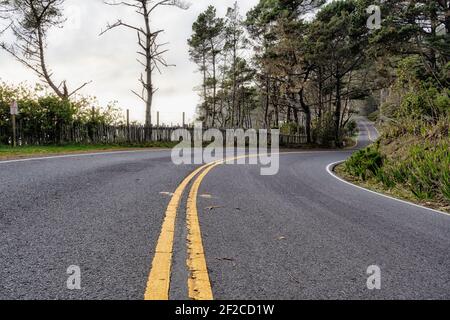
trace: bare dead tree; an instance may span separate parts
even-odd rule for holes
[[[142,72],[139,81],[142,86],[142,93],[131,91],[146,104],[145,126],[150,129],[152,125],[152,119],[151,115],[153,99],[154,94],[158,89],[154,87],[153,78],[155,70],[161,73],[161,68],[164,67],[174,66],[167,63],[163,55],[169,50],[164,47],[169,43],[158,43],[158,36],[165,30],[159,29],[153,31],[151,23],[152,21],[152,14],[159,8],[165,6],[170,6],[177,7],[184,10],[188,9],[190,5],[185,2],[177,0],[129,0],[131,1],[107,2],[105,0],[105,4],[114,6],[116,5],[134,8],[137,14],[143,18],[143,26],[138,26],[127,23],[119,19],[113,24],[108,24],[106,28],[100,35],[102,35],[115,28],[122,27],[129,29],[137,33],[138,43],[139,48],[137,61],[145,68],[145,78]]]
[[[58,85],[53,81],[53,74],[47,65],[46,59],[47,37],[48,31],[54,27],[60,27],[65,20],[62,11],[62,6],[65,0],[3,0],[2,7],[11,22],[10,27],[16,39],[15,43],[9,43],[1,42],[0,47],[13,56],[18,61],[36,73],[43,82],[47,83],[57,96],[63,99],[68,99],[91,82],[86,82],[73,91],[69,91],[65,80]]]

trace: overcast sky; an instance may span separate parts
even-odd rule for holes
[[[68,18],[64,28],[55,30],[49,35],[48,64],[54,73],[55,79],[60,81],[64,79],[68,80],[69,89],[73,89],[87,81],[94,82],[84,89],[81,94],[96,96],[103,107],[109,102],[117,100],[122,109],[130,109],[132,120],[144,121],[145,106],[142,101],[131,93],[131,89],[140,90],[138,80],[142,67],[135,61],[137,52],[136,34],[130,30],[116,29],[100,37],[98,35],[108,22],[113,22],[118,18],[131,23],[140,23],[139,17],[131,9],[107,6],[100,0],[66,0],[65,13]],[[159,89],[154,100],[154,112],[160,111],[162,123],[181,123],[182,111],[186,112],[188,120],[193,120],[196,106],[199,99],[197,93],[192,90],[201,83],[201,77],[196,71],[196,66],[189,60],[187,42],[191,34],[191,28],[198,15],[211,4],[217,6],[219,16],[224,15],[228,7],[232,6],[235,0],[191,0],[192,6],[186,11],[176,8],[162,8],[154,14],[153,24],[154,28],[164,28],[165,32],[161,37],[161,41],[170,43],[168,47],[170,51],[166,56],[169,63],[176,64],[175,68],[165,69],[162,75],[158,75],[155,84]],[[25,81],[32,85],[38,80],[34,75],[1,50],[0,55],[0,80],[9,83],[17,83]],[[237,1],[243,14],[256,4],[258,0]]]

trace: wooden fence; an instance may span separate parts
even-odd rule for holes
[[[19,121],[16,132],[18,145],[37,145],[60,144],[142,144],[155,141],[162,142],[167,142],[171,141],[172,133],[181,127],[154,127],[151,129],[139,125],[121,126],[111,126],[99,124],[84,124],[58,125],[52,128],[37,128],[29,125],[25,128]],[[306,136],[302,135],[280,135],[280,145],[285,146],[306,144]],[[5,145],[12,144],[12,128],[0,125],[0,143]],[[193,138],[193,127],[187,128]],[[188,141],[188,134],[182,138]],[[226,130],[221,130],[224,134]],[[268,140],[270,144],[270,136]]]

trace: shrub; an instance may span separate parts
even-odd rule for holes
[[[305,130],[303,126],[300,126],[298,125],[294,122],[288,122],[290,123],[285,123],[281,126],[280,130],[281,134],[286,135],[290,135],[299,133],[303,133]]]
[[[346,133],[346,135],[350,136],[350,137],[354,136],[357,132],[358,128],[357,122],[354,120],[350,120],[346,125],[345,129]]]
[[[348,173],[365,181],[372,179],[377,182],[382,183],[386,188],[391,189],[396,187],[409,190],[417,199],[422,200],[435,199],[443,202],[450,203],[450,144],[448,139],[443,139],[439,141],[416,144],[404,147],[407,151],[405,159],[401,160],[392,156],[388,158],[381,153],[378,146],[373,146],[355,153],[345,164],[345,168]]]
[[[373,122],[376,122],[378,119],[380,113],[377,109],[377,111],[373,112],[372,113],[368,115],[368,119]]]
[[[345,164],[346,171],[350,173],[351,175],[356,176],[365,181],[370,177],[375,177],[380,174],[379,172],[383,164],[383,158],[379,150],[378,145],[367,148],[359,151],[354,154]]]
[[[123,115],[115,103],[109,105],[105,108],[100,108],[95,98],[82,98],[77,100],[65,101],[54,95],[46,93],[39,85],[34,88],[28,87],[24,85],[12,86],[0,82],[0,143],[8,144],[12,132],[11,127],[10,105],[13,100],[17,101],[20,109],[20,113],[17,117],[17,123],[24,135],[37,135],[43,132],[52,132],[57,136],[59,131],[64,125],[81,124],[98,124],[111,125],[123,123]]]
[[[399,103],[394,104],[388,103],[383,105],[381,109],[384,116],[388,115],[391,120],[383,125],[383,137],[376,145],[361,151],[352,156],[345,164],[345,168],[348,173],[363,180],[372,180],[381,184],[390,189],[395,188],[402,191],[407,191],[420,200],[433,200],[450,205],[450,90],[443,85],[446,81],[438,79],[439,74],[431,76],[427,72],[422,60],[419,56],[411,56],[401,61],[397,72],[396,94]],[[442,74],[449,74],[450,63],[442,69]]]
[[[398,183],[406,183],[409,188],[418,199],[427,199],[438,198],[450,201],[449,191],[450,189],[450,183],[449,179],[450,173],[450,144],[444,141],[433,145],[428,143],[420,145],[413,146],[405,166],[404,175]]]
[[[328,145],[335,140],[335,133],[334,129],[335,127],[333,119],[333,115],[330,111],[322,115],[322,119],[320,121],[316,120],[314,121],[313,126],[312,135],[313,133],[313,140],[317,142],[320,145]]]

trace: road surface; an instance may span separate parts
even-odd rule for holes
[[[281,154],[279,175],[262,177],[258,166],[240,165],[218,165],[180,187],[185,178],[200,166],[177,166],[172,164],[169,151],[148,151],[75,156],[14,162],[0,162],[0,299],[145,299],[166,292],[169,299],[205,298],[230,299],[450,299],[450,216],[383,197],[341,182],[326,171],[327,165],[348,158],[352,150],[326,152],[320,151]],[[81,271],[81,290],[67,290],[68,266],[79,266]],[[381,270],[381,290],[367,289],[367,268],[374,265]],[[376,137],[377,133],[370,123],[361,123],[360,148]],[[179,207],[170,206],[178,201]]]

